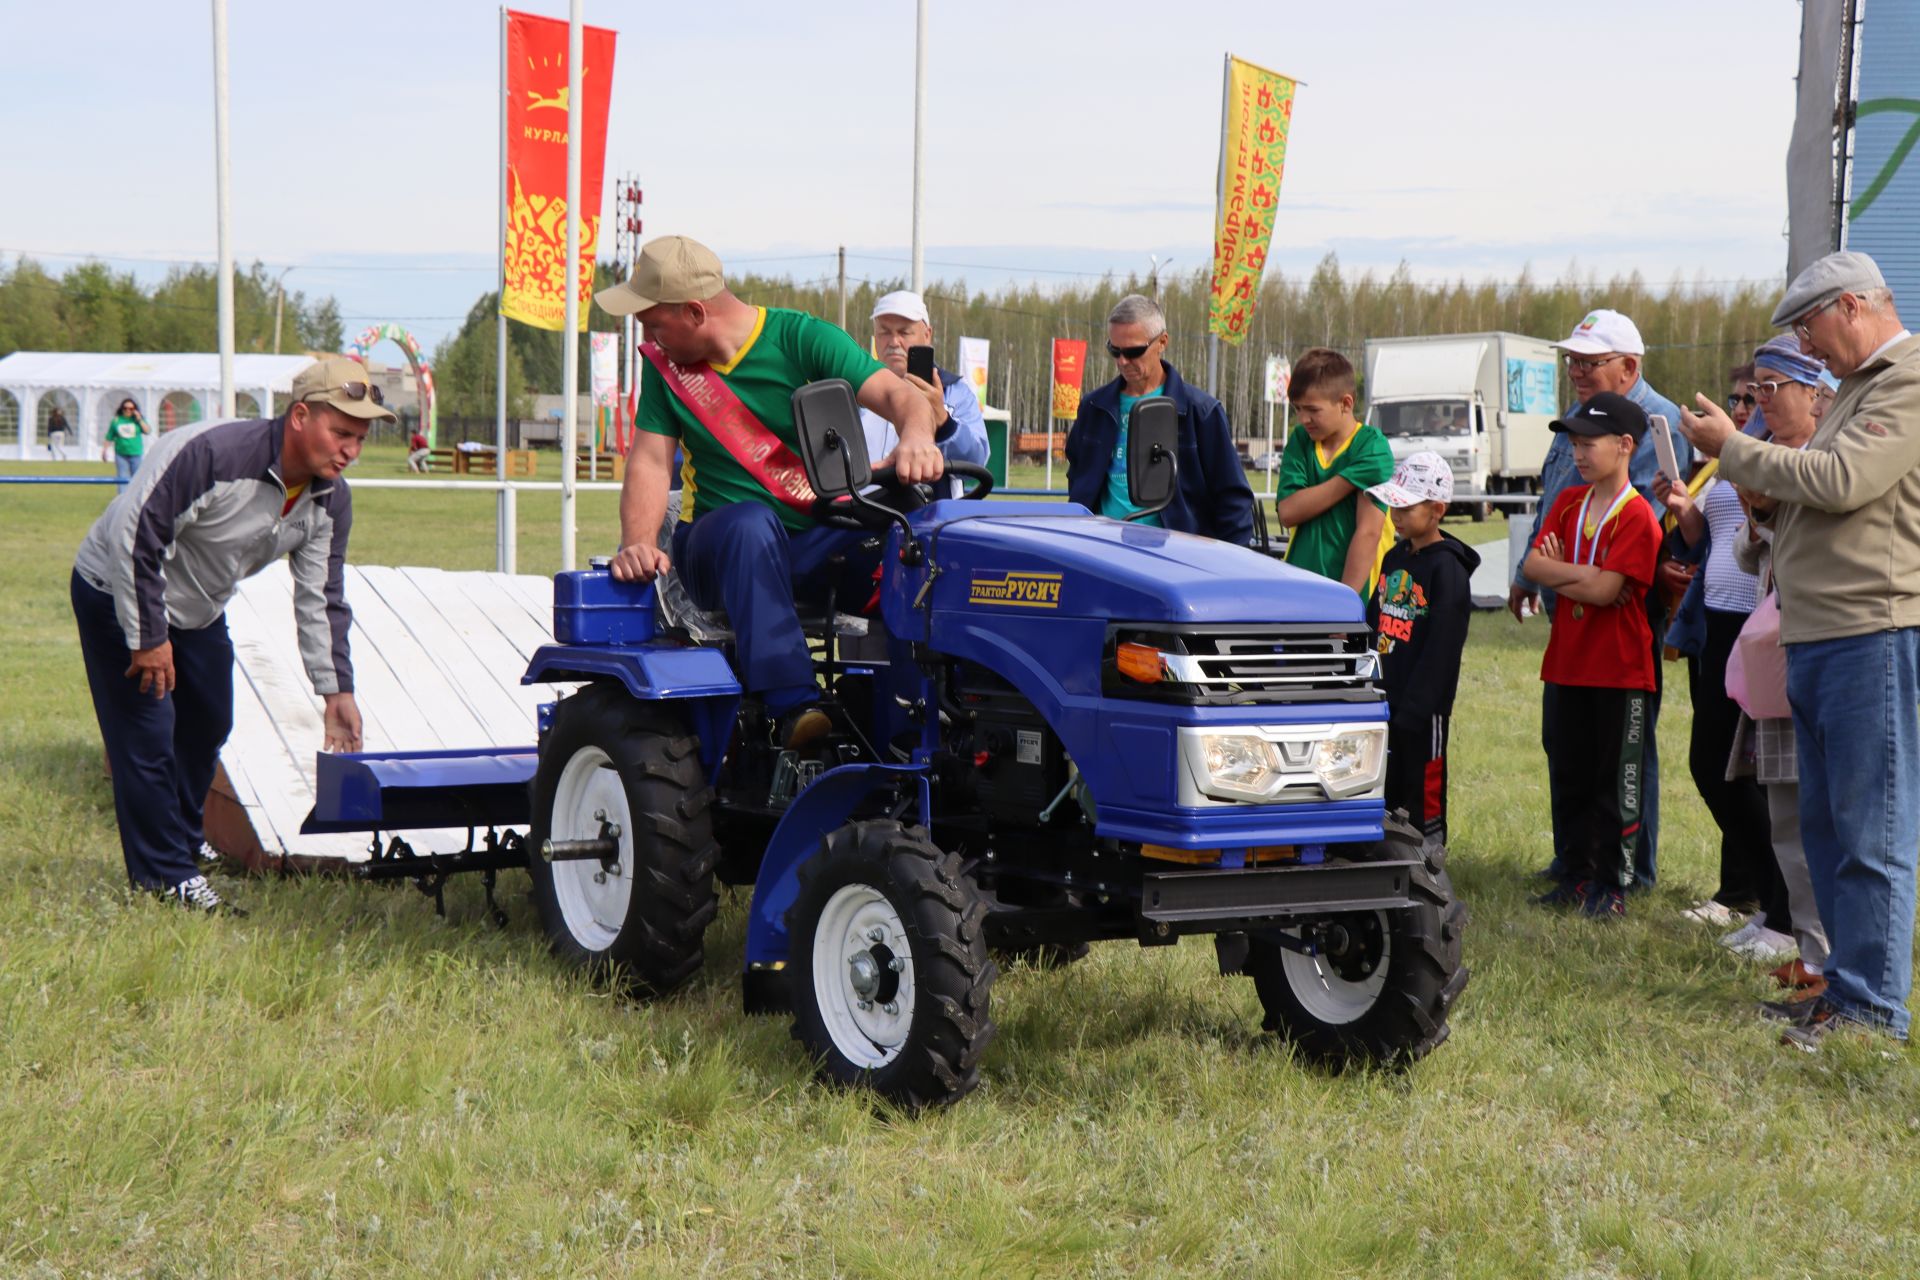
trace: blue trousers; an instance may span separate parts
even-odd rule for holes
[[[115,460],[117,492],[124,492],[137,472],[142,460],[142,455],[127,455],[115,453]]]
[[[1903,1040],[1908,1034],[1917,868],[1920,849],[1920,628],[1905,628],[1787,647],[1788,691],[1796,734],[1802,836],[1816,903],[1832,949],[1825,963],[1826,999],[1850,1017],[1882,1027]]]
[[[735,671],[748,691],[763,698],[770,708],[779,712],[817,697],[818,689],[795,605],[820,606],[831,584],[837,589],[836,610],[857,613],[866,603],[879,550],[863,546],[872,535],[820,525],[790,533],[770,506],[745,500],[706,513],[675,528],[671,558],[694,603],[705,609],[724,608],[736,638]]]
[[[70,588],[88,682],[111,770],[116,816],[129,880],[137,888],[166,890],[200,873],[194,857],[203,839],[203,810],[221,749],[231,729],[233,652],[224,617],[202,630],[169,629],[176,679],[175,689],[161,699],[139,692],[138,681],[125,675],[131,660],[111,597],[73,573]]]

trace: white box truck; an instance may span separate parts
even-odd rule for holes
[[[1559,355],[1548,341],[1505,332],[1371,339],[1365,345],[1366,420],[1387,435],[1396,460],[1426,449],[1448,460],[1461,506],[1481,517],[1487,508],[1470,500],[1472,495],[1537,492],[1542,464],[1552,438],[1550,424],[1559,411]]]

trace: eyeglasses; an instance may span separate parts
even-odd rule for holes
[[[1811,342],[1810,323],[1814,317],[1838,304],[1843,296],[1847,296],[1843,294],[1825,304],[1810,311],[1792,326],[1794,332],[1802,341]]]
[[[1756,403],[1756,397],[1750,393],[1745,394],[1731,394],[1727,396],[1726,403],[1729,410],[1736,410],[1742,406],[1753,407]]]
[[[1564,356],[1564,363],[1570,372],[1586,373],[1594,371],[1613,361],[1625,358],[1619,353],[1596,357],[1584,357],[1569,355]]]
[[[1106,348],[1110,356],[1117,360],[1122,359],[1138,360],[1145,355],[1159,339],[1157,336],[1146,344],[1128,347],[1120,347],[1110,341],[1106,342]]]
[[[344,382],[336,387],[311,392],[301,398],[306,401],[331,395],[336,391],[345,395],[347,399],[355,402],[370,398],[375,405],[384,406],[384,395],[379,385],[357,380]]]
[[[1754,392],[1763,397],[1770,397],[1776,394],[1781,388],[1798,384],[1774,380],[1748,382],[1746,386],[1750,392]]]

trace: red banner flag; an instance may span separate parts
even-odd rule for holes
[[[530,325],[556,331],[564,328],[565,292],[569,25],[564,21],[509,11],[507,43],[507,136],[508,200],[502,314]],[[579,328],[586,330],[599,229],[605,148],[616,33],[605,28],[583,28],[580,251]]]
[[[1052,349],[1053,377],[1053,418],[1073,418],[1077,416],[1083,385],[1087,344],[1084,340],[1065,340],[1055,339]]]

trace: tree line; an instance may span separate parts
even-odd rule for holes
[[[22,256],[10,265],[0,264],[0,357],[15,351],[154,352],[204,352],[218,350],[217,268],[205,265],[175,266],[153,286],[143,285],[133,274],[97,261],[83,262],[55,276],[34,259]],[[237,352],[273,352],[277,292],[274,274],[259,262],[234,274],[235,348]],[[280,311],[280,351],[294,353],[309,350],[338,351],[345,342],[339,307],[332,295],[310,298],[302,291],[288,290]]]

